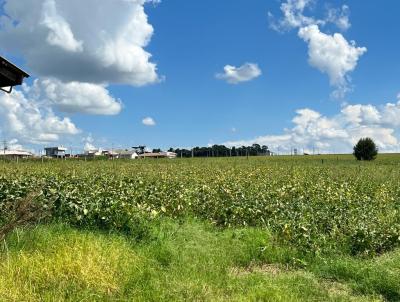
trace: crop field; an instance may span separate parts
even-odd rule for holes
[[[374,162],[359,162],[349,155],[319,155],[315,156],[295,156],[240,158],[115,161],[36,161],[0,162],[0,226],[13,218],[14,205],[28,196],[34,196],[34,202],[48,214],[34,225],[18,228],[8,235],[0,246],[0,301],[80,300],[137,301],[183,300],[220,301],[400,301],[400,155],[381,155]]]

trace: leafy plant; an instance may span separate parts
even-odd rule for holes
[[[354,147],[353,150],[353,154],[357,159],[358,160],[365,160],[369,161],[375,159],[378,153],[378,149],[373,140],[372,139],[367,137],[368,138],[361,138]]]
[[[19,199],[14,202],[10,203],[3,207],[3,219],[4,221],[2,226],[0,226],[0,242],[11,232],[16,228],[24,226],[33,223],[35,223],[49,215],[47,208],[42,204],[37,201],[37,200],[41,193],[33,192],[34,193],[29,193],[26,197]]]
[[[383,155],[372,165],[356,165],[351,156],[333,157],[324,156],[324,164],[321,164],[321,156],[309,157],[288,157],[216,159],[193,159],[170,161],[98,161],[88,162],[76,161],[10,163],[0,165],[0,212],[7,213],[10,205],[40,188],[42,192],[36,201],[44,205],[52,201],[48,208],[52,218],[76,226],[118,231],[135,240],[141,240],[149,236],[148,223],[163,216],[170,217],[178,221],[191,217],[209,221],[220,227],[251,226],[266,228],[284,243],[295,247],[307,253],[317,254],[335,252],[371,255],[390,250],[400,245],[400,174],[397,155]]]

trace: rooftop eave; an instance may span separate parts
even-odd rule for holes
[[[4,58],[0,56],[0,90],[5,91],[3,92],[11,93],[13,87],[19,85],[23,84],[23,79],[29,77],[29,74],[28,74],[10,62]]]

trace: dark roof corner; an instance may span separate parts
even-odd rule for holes
[[[11,93],[13,87],[22,84],[24,78],[28,78],[29,76],[28,74],[13,64],[8,61],[4,58],[0,56],[0,90],[4,91],[8,93]]]

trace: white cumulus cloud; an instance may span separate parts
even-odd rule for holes
[[[380,106],[355,104],[343,106],[339,113],[333,116],[325,116],[318,112],[307,108],[303,109],[297,110],[294,118],[292,119],[293,127],[285,130],[283,134],[275,135],[266,135],[247,140],[231,141],[224,143],[229,146],[233,146],[250,145],[254,143],[268,145],[272,151],[289,152],[291,149],[296,148],[309,152],[316,149],[321,152],[351,152],[354,145],[361,137],[370,137],[375,140],[380,150],[389,152],[398,151],[400,143],[397,131],[400,124],[400,114],[400,101],[396,104],[388,103]]]
[[[41,80],[35,80],[31,94],[39,101],[48,101],[48,104],[55,107],[62,112],[73,113],[80,113],[98,115],[113,115],[117,114],[121,111],[122,107],[121,101],[114,98],[110,95],[108,90],[104,86],[90,83],[74,82],[64,83],[55,79],[45,79]]]
[[[327,17],[326,19],[327,21],[335,24],[340,30],[344,31],[348,30],[351,26],[350,20],[349,19],[350,11],[348,6],[347,5],[343,5],[340,9],[334,8],[330,8],[327,13]]]
[[[142,119],[142,124],[146,126],[155,126],[156,124],[155,120],[154,119],[150,117],[145,117],[147,118]]]
[[[349,19],[350,10],[348,6],[344,5],[340,8],[329,8],[326,12],[326,16],[322,18],[317,18],[313,16],[306,16],[305,14],[306,10],[312,11],[318,1],[314,0],[287,0],[281,4],[280,9],[282,13],[282,18],[278,19],[270,12],[268,14],[270,27],[274,30],[281,32],[296,28],[304,27],[310,25],[319,25],[323,26],[329,23],[334,24],[341,30],[344,31],[351,27]]]
[[[315,1],[311,0],[288,0],[282,3],[280,7],[283,16],[280,20],[276,20],[274,16],[269,11],[270,25],[271,28],[277,31],[282,31],[300,27],[312,24],[317,24],[322,22],[311,17],[305,16],[304,13],[305,9],[311,5]]]
[[[239,67],[228,65],[227,64],[224,68],[224,72],[222,73],[217,73],[216,76],[217,79],[224,80],[229,83],[232,84],[237,84],[241,82],[244,82],[252,80],[260,76],[262,73],[260,69],[257,64],[251,63],[246,63]]]
[[[343,95],[348,89],[349,81],[347,76],[349,72],[354,70],[360,57],[368,50],[364,47],[357,47],[354,41],[349,42],[344,38],[342,34],[338,33],[331,35],[326,34],[320,31],[318,25],[311,25],[300,29],[298,34],[308,45],[309,64],[329,76],[330,82],[331,85],[336,87],[339,94]]]
[[[357,47],[355,41],[348,41],[341,33],[327,34],[320,30],[328,24],[335,24],[340,30],[345,31],[352,26],[349,19],[350,11],[348,5],[343,5],[339,8],[327,8],[326,14],[324,18],[318,18],[311,16],[306,16],[305,13],[308,9],[310,12],[318,1],[312,0],[287,0],[281,4],[280,8],[282,13],[282,18],[278,20],[269,12],[270,26],[271,28],[280,32],[292,29],[298,29],[298,36],[305,41],[308,45],[309,64],[329,76],[330,83],[335,89],[332,95],[336,98],[343,98],[347,92],[351,90],[349,73],[356,68],[359,58],[367,51],[367,47]]]
[[[82,141],[84,144],[83,150],[86,152],[89,151],[98,150],[94,144],[94,140],[91,134],[89,134],[89,135],[83,138]]]
[[[50,45],[54,45],[59,47],[67,51],[75,52],[83,50],[82,45],[82,41],[76,41],[69,25],[64,18],[57,13],[56,3],[55,0],[46,0],[43,4],[42,12],[43,12],[41,24],[47,27],[49,30],[47,37],[47,41]]]
[[[42,144],[50,142],[55,142],[59,140],[61,136],[72,136],[81,132],[70,119],[66,117],[62,118],[55,115],[51,109],[36,102],[31,99],[22,91],[15,90],[10,94],[0,94],[0,130],[5,137],[13,138],[22,144]]]
[[[0,29],[0,41],[8,41],[0,46],[3,50],[22,55],[30,69],[37,75],[45,77],[55,77],[65,82],[78,81],[94,83],[118,83],[138,86],[158,82],[159,78],[156,69],[156,64],[151,62],[151,54],[144,49],[150,42],[153,32],[153,28],[149,23],[144,7],[146,0],[102,0],[100,4],[99,0],[23,0],[5,0],[3,8],[5,14],[1,16]]]

